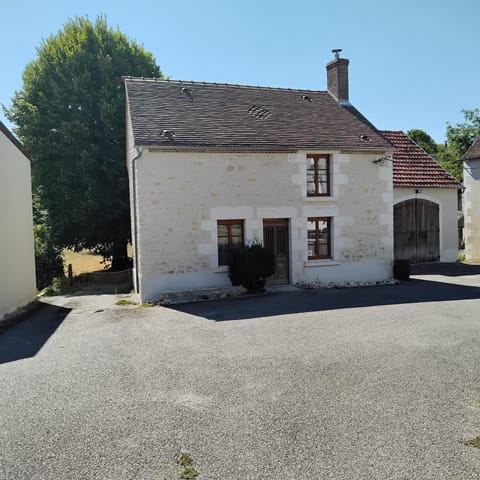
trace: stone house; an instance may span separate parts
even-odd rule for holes
[[[413,263],[436,261],[453,262],[458,259],[458,192],[461,186],[452,175],[439,165],[437,161],[420,147],[402,131],[381,131],[384,137],[388,139],[396,149],[393,155],[394,241],[394,259],[407,259]]]
[[[465,252],[465,259],[470,262],[476,263],[480,263],[480,139],[477,139],[472,145],[462,158],[464,169],[464,179],[463,181],[465,190],[463,194],[464,214],[464,230]]]
[[[153,299],[161,292],[230,285],[225,264],[226,253],[235,244],[258,240],[275,251],[276,273],[269,283],[379,281],[391,278],[393,255],[393,212],[392,163],[382,160],[393,153],[393,147],[349,101],[348,82],[348,59],[336,57],[327,64],[328,91],[317,91],[124,77],[127,105],[127,160],[130,182],[135,287],[143,301]]]
[[[33,301],[36,297],[35,262],[34,251],[30,162],[22,146],[4,124],[0,122],[0,254],[0,320],[9,314]]]

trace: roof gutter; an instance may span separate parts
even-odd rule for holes
[[[139,273],[138,246],[138,234],[137,221],[138,217],[137,210],[137,175],[136,166],[137,162],[141,157],[143,153],[144,149],[143,147],[135,147],[137,153],[131,160],[132,184],[132,216],[133,214],[132,223],[132,233],[134,241],[133,244],[134,266],[135,270],[135,285],[137,292],[135,293],[140,293],[139,277]]]
[[[337,152],[341,154],[375,154],[393,153],[396,148],[386,146],[382,147],[358,148],[360,147],[318,146],[287,147],[281,148],[267,148],[237,147],[196,146],[166,145],[156,144],[158,145],[145,145],[137,148],[147,149],[151,152],[190,152],[194,151],[201,152],[207,152],[262,153],[292,153],[314,151]]]

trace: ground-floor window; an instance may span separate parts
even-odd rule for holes
[[[217,220],[217,232],[218,254],[218,266],[227,265],[228,254],[234,247],[244,245],[244,220]]]
[[[310,217],[308,220],[308,259],[322,259],[331,258],[331,217]]]

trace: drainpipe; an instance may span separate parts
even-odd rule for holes
[[[143,147],[136,147],[136,154],[131,161],[132,169],[132,188],[133,210],[133,219],[132,217],[133,230],[132,234],[134,239],[134,256],[135,278],[136,293],[140,293],[139,277],[138,260],[138,241],[137,218],[137,191],[136,180],[137,176],[136,171],[136,165],[138,158],[139,160],[143,153]]]

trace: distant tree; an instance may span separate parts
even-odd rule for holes
[[[447,129],[446,136],[447,140],[445,144],[439,146],[438,158],[441,164],[461,182],[463,178],[463,168],[461,158],[472,144],[474,140],[480,136],[480,108],[470,110],[462,110],[465,121],[455,125],[447,124]]]
[[[407,135],[424,150],[431,155],[437,155],[438,150],[438,146],[433,138],[427,133],[423,130],[419,129],[412,129],[407,131]]]
[[[7,118],[18,126],[15,130],[31,154],[33,187],[39,198],[42,206],[48,213],[48,226],[57,246],[63,247],[96,249],[112,259],[112,269],[122,269],[128,264],[127,243],[130,238],[130,227],[128,181],[125,163],[125,100],[121,75],[161,77],[161,72],[152,55],[122,33],[107,26],[106,18],[100,16],[93,23],[86,18],[79,17],[66,23],[61,31],[43,41],[37,52],[37,58],[26,66],[23,75],[23,88],[14,95],[11,108],[5,110]]]

